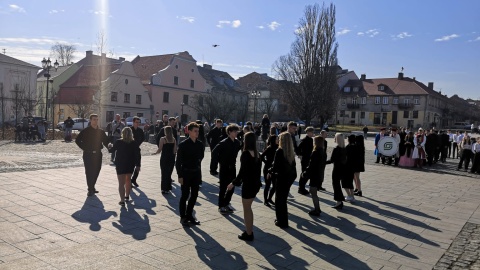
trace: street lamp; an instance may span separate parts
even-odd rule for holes
[[[185,105],[185,103],[183,102],[179,105],[181,105],[181,121],[182,123],[181,122],[182,126],[184,121],[185,123],[184,118],[184,109],[183,109]]]
[[[48,96],[50,76],[50,69],[52,66],[50,58],[47,59],[43,58],[42,62],[41,60],[43,70],[45,70],[44,78],[45,76],[47,79],[46,93],[45,112],[45,121],[47,121],[48,109]],[[59,64],[56,59],[54,66],[56,72],[58,70]],[[52,121],[52,125],[53,127],[53,123]]]
[[[254,99],[254,124],[256,121],[256,113],[257,99],[261,96],[261,92],[259,91],[254,90],[250,92],[251,97],[255,98]]]

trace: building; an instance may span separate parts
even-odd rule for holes
[[[38,71],[42,68],[3,54],[0,54],[0,121],[13,124],[29,114],[35,114],[35,107],[38,101],[36,91],[36,80]]]

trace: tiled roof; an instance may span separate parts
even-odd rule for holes
[[[428,93],[412,79],[407,77],[402,78],[404,79],[392,78],[368,79],[362,80],[363,87],[368,95],[376,96],[381,95],[425,95]],[[380,91],[378,85],[384,85],[386,89]]]
[[[115,64],[113,65],[91,66],[83,66],[73,75],[64,83],[59,87],[63,88],[68,87],[68,88],[75,87],[94,87],[100,84],[100,82],[106,79],[110,74],[112,72],[116,70],[120,67],[120,64]]]
[[[54,103],[59,104],[88,104],[92,102],[95,91],[94,89],[86,88],[88,89],[82,88],[61,88],[54,100]]]
[[[180,57],[192,61],[197,61],[187,52],[181,52],[176,54],[170,54],[150,56],[143,56],[145,57],[138,56],[133,59],[131,63],[132,63],[135,72],[140,79],[143,84],[149,84],[151,80],[151,76],[155,74],[169,66],[173,59],[173,57]]]
[[[198,69],[201,76],[206,80],[208,84],[212,85],[212,88],[214,88],[217,90],[227,90],[231,91],[233,90],[237,90],[238,86],[239,86],[237,82],[226,72],[217,70],[211,68],[207,68],[199,66],[197,66]]]
[[[41,67],[37,66],[34,65],[17,59],[6,55],[4,54],[0,54],[0,63],[6,63],[16,65],[24,66],[34,68],[41,69]]]
[[[59,75],[69,68],[71,66],[60,66],[56,71],[55,68],[51,68],[49,74],[50,74],[50,78],[52,79]],[[46,79],[46,77],[44,77],[45,72],[46,71],[42,69],[37,75],[37,81],[45,81]]]

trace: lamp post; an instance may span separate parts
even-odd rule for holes
[[[184,121],[185,123],[184,118],[184,109],[185,103],[183,102],[179,105],[181,105],[181,122],[182,126]]]
[[[45,121],[47,121],[48,111],[48,97],[49,89],[50,73],[50,69],[52,66],[50,58],[47,59],[43,58],[42,62],[41,60],[42,66],[42,67],[45,71],[44,77],[48,78],[47,79],[46,93],[45,112]],[[59,64],[56,60],[53,66],[55,69],[56,72],[57,68],[58,70]],[[52,123],[52,128],[53,126],[53,121]]]
[[[259,91],[254,90],[250,92],[251,97],[255,98],[254,99],[254,123],[256,123],[256,113],[257,99],[261,96],[261,92]]]

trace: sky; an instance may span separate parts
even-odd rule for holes
[[[291,45],[295,38],[295,31],[307,5],[324,2],[297,0],[143,0],[83,0],[79,1],[51,0],[40,1],[24,0],[0,0],[0,53],[5,49],[7,55],[40,66],[42,58],[50,56],[50,47],[57,42],[75,45],[77,49],[76,62],[84,57],[87,50],[97,51],[96,45],[99,33],[105,33],[108,51],[115,57],[124,57],[129,61],[138,55],[142,56],[166,54],[188,51],[197,61],[197,65],[212,64],[213,68],[228,72],[234,79],[252,72],[265,73],[273,77],[272,65],[280,56],[288,54]],[[403,66],[405,76],[414,77],[423,83],[434,82],[434,89],[450,96],[456,94],[464,98],[480,99],[479,69],[480,65],[480,1],[476,0],[407,0],[399,1],[377,0],[338,0],[324,4],[335,4],[339,64],[342,68],[355,71],[357,75],[366,74],[366,78],[387,78],[396,77]]]

